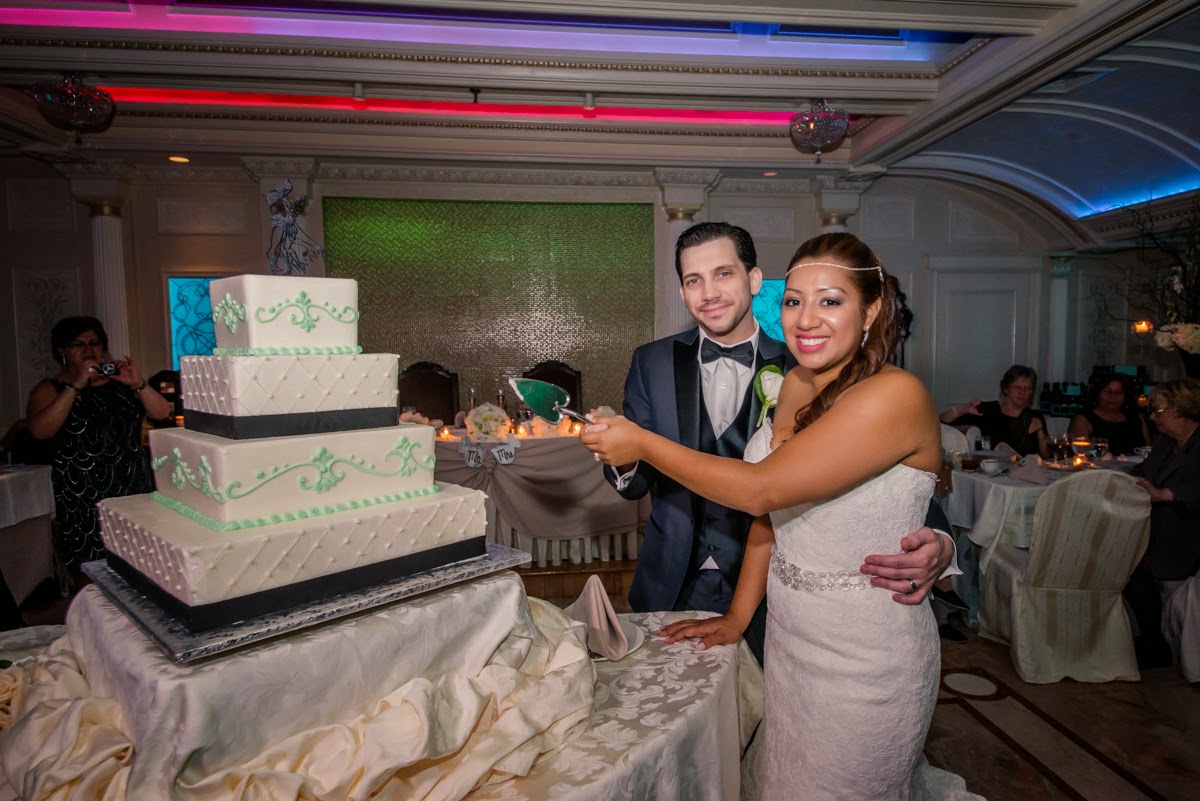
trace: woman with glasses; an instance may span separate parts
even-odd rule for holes
[[[85,581],[79,569],[84,562],[103,557],[96,504],[105,498],[149,492],[152,487],[142,444],[142,422],[146,415],[158,420],[171,416],[173,405],[147,384],[131,358],[112,360],[108,355],[108,338],[101,322],[93,317],[78,316],[60,319],[50,332],[53,357],[63,367],[56,375],[35,385],[27,406],[28,429],[35,438],[49,441],[53,449],[52,476],[55,499],[55,550],[78,586]]]
[[[1145,421],[1134,411],[1132,387],[1128,377],[1112,372],[1106,372],[1097,376],[1090,382],[1085,400],[1085,410],[1071,419],[1067,432],[1073,437],[1104,438],[1108,443],[1108,452],[1115,456],[1133,454],[1136,448],[1144,446],[1151,440]]]
[[[1124,593],[1135,613],[1139,628],[1138,654],[1140,667],[1152,667],[1171,663],[1171,655],[1161,630],[1162,601],[1182,582],[1200,572],[1200,380],[1178,379],[1159,384],[1150,394],[1151,418],[1159,433],[1146,459],[1134,471],[1140,486],[1147,491],[1152,501],[1149,544],[1141,562],[1131,577]]]

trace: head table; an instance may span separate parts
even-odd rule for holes
[[[51,534],[51,520],[54,509],[54,502],[50,467],[41,465],[6,467],[0,470],[0,571],[15,600],[20,603],[46,578],[53,577],[53,548]]]
[[[597,558],[604,561],[636,558],[639,550],[638,533],[649,512],[649,500],[634,502],[623,500],[604,479],[601,466],[575,436],[523,437],[512,442],[450,439],[444,432],[435,443],[437,480],[480,490],[488,494],[488,540],[532,553],[537,565],[590,562]]]

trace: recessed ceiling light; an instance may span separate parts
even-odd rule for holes
[[[191,161],[188,157],[177,155],[173,155],[168,157],[168,161],[175,163],[188,163]]]
[[[776,177],[779,173],[776,171],[765,171],[761,173],[765,177]]]

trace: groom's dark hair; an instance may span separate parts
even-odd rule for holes
[[[681,254],[683,250],[723,238],[729,238],[734,246],[738,258],[747,271],[757,266],[757,256],[752,238],[748,231],[738,226],[723,222],[704,222],[692,226],[683,232],[676,242],[675,257],[675,265],[677,273],[682,284]]]

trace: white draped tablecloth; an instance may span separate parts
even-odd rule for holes
[[[435,479],[484,491],[488,496],[489,541],[530,552],[539,566],[567,561],[579,563],[637,558],[639,530],[649,514],[649,496],[636,503],[621,498],[603,477],[602,467],[575,436],[522,438],[511,464],[499,464],[490,450],[501,443],[480,442],[484,457],[481,467],[468,467],[459,448],[461,440],[437,440]]]
[[[205,799],[269,801],[316,798],[459,799],[478,786],[526,773],[540,755],[571,741],[586,728],[591,714],[595,672],[584,642],[584,629],[552,606],[526,598],[520,578],[507,571],[191,665],[174,664],[94,586],[85,589],[68,610],[67,633],[34,662],[0,671],[0,708],[15,718],[0,734],[0,799]]]
[[[652,634],[668,622],[708,613],[667,612],[621,616],[648,631],[644,646],[617,662],[597,661],[594,711],[587,731],[560,751],[539,762],[528,775],[474,791],[468,801],[719,801],[738,801],[740,753],[762,716],[762,673],[745,644],[698,650],[690,640],[670,645]]]
[[[0,471],[0,572],[17,602],[23,601],[44,579],[54,577],[51,526],[54,504],[50,466],[33,465],[21,467],[9,467]]]
[[[980,473],[955,470],[952,475],[953,488],[947,499],[947,515],[952,525],[966,530],[971,541],[980,547],[979,567],[981,571],[986,571],[990,558],[999,545],[1009,545],[1020,548],[1029,548],[1032,534],[1034,509],[1039,498],[1049,485],[1038,485],[1003,475],[991,476]],[[1052,478],[1063,475],[1047,471],[1047,476]]]

